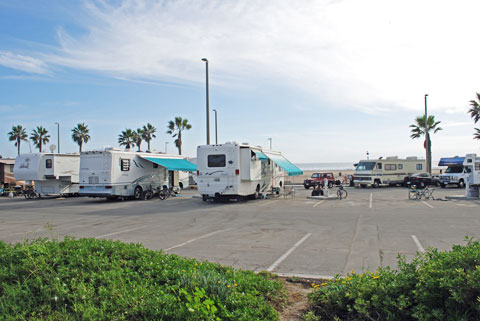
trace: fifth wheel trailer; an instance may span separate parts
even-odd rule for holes
[[[179,180],[178,171],[196,171],[196,166],[179,155],[173,155],[158,153],[149,153],[125,151],[114,148],[108,148],[104,150],[90,151],[82,152],[80,159],[80,185],[79,194],[84,196],[114,198],[129,198],[140,199],[144,191],[150,189],[155,190],[164,186],[172,187],[179,185]]]
[[[79,171],[80,155],[74,154],[32,153],[34,154],[21,154],[17,156],[14,167],[14,175],[16,180],[34,181],[35,192],[41,195],[77,195],[79,188]]]
[[[284,177],[304,174],[300,169],[286,159],[280,152],[268,150],[258,147],[245,144],[240,144],[233,142],[223,144],[197,146],[197,184],[198,190],[204,201],[211,200],[237,198],[256,198],[261,194],[273,191],[279,192],[284,185]]]

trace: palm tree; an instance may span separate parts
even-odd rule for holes
[[[89,131],[88,126],[83,123],[78,123],[76,127],[71,130],[72,132],[72,137],[73,141],[77,143],[79,146],[79,151],[81,154],[83,144],[88,142],[90,139]]]
[[[25,129],[20,125],[16,125],[18,126],[12,126],[12,131],[8,132],[9,137],[9,141],[15,141],[15,146],[17,147],[18,151],[18,155],[20,155],[20,145],[21,141],[27,141],[28,134],[26,133],[26,129]]]
[[[411,138],[414,139],[420,138],[421,136],[425,136],[425,131],[427,134],[424,143],[424,147],[426,150],[426,159],[427,165],[426,163],[427,169],[426,167],[427,172],[431,173],[431,146],[432,146],[430,137],[430,133],[432,130],[434,134],[443,129],[437,126],[442,122],[440,121],[435,122],[435,116],[433,115],[428,116],[427,125],[427,130],[425,130],[425,115],[419,116],[415,118],[415,123],[409,126],[411,128]],[[428,151],[427,149],[427,145],[426,143],[428,139]]]
[[[135,137],[135,131],[132,130],[127,128],[126,130],[121,132],[121,133],[118,137],[118,142],[120,146],[125,146],[126,149],[130,149],[130,148],[135,146],[134,135]]]
[[[156,137],[155,133],[157,129],[152,125],[149,123],[146,124],[148,125],[144,125],[142,131],[142,138],[147,142],[148,146],[148,151],[150,151],[150,141],[153,139],[151,138],[156,138]]]
[[[137,129],[137,130],[133,132],[134,134],[133,139],[135,144],[137,145],[139,153],[141,150],[141,145],[143,138],[143,130],[140,128]]]
[[[43,145],[49,142],[50,135],[47,135],[48,131],[44,128],[41,126],[39,126],[35,129],[34,129],[30,137],[30,138],[35,145],[39,150],[40,154],[42,151],[42,145]]]
[[[475,125],[480,119],[480,94],[478,93],[476,93],[478,102],[475,100],[471,100],[470,103],[471,108],[470,109],[468,112],[471,116],[472,120],[473,118]],[[480,139],[480,130],[479,128],[475,128],[476,133],[474,133],[474,139]]]
[[[171,134],[173,138],[174,137],[177,137],[176,141],[175,139],[175,144],[179,151],[179,155],[181,155],[182,151],[182,131],[191,129],[192,126],[189,124],[187,119],[182,119],[182,117],[175,117],[175,121],[169,121],[167,134]]]

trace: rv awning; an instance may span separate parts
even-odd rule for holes
[[[197,169],[196,165],[184,159],[163,158],[155,157],[141,157],[149,161],[159,165],[173,171],[196,171]]]
[[[450,166],[455,165],[462,166],[464,161],[465,157],[452,157],[450,158],[441,158],[439,162],[438,166]]]
[[[267,156],[261,152],[253,150],[252,150],[256,155],[259,160],[267,160]]]
[[[265,151],[264,155],[270,159],[288,173],[288,176],[292,176],[303,175],[303,171],[285,158],[281,155],[277,154],[267,153]]]

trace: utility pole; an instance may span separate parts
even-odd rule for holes
[[[427,104],[427,98],[428,94],[425,94],[424,98],[425,104],[425,138],[426,158],[426,171],[429,173],[431,173],[431,169],[430,150],[429,146],[430,144],[429,134],[428,125]]]
[[[209,121],[209,85],[208,66],[208,60],[209,59],[205,58],[200,59],[206,63],[206,140],[208,146],[210,143]]]

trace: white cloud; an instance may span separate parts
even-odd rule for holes
[[[0,51],[0,65],[4,66],[8,68],[19,70],[30,73],[39,74],[48,74],[48,69],[46,64],[42,61],[36,58],[30,56],[26,56],[17,54],[7,51]]]
[[[478,89],[476,77],[480,72],[477,55],[480,45],[477,40],[479,2],[474,0],[455,3],[446,0],[404,1],[383,0],[307,1],[274,0],[202,1],[185,0],[167,1],[126,0],[115,6],[104,2],[86,2],[88,16],[81,20],[87,33],[80,36],[70,34],[59,28],[60,54],[47,57],[53,63],[73,68],[93,70],[117,77],[148,81],[169,81],[194,84],[203,82],[204,65],[200,60],[204,56],[210,59],[211,81],[219,85],[239,87],[254,86],[258,81],[299,89],[319,100],[328,102],[333,106],[344,106],[370,113],[384,112],[393,109],[420,110],[423,105],[423,94],[429,93],[429,109],[456,113],[463,112],[469,100]]]

